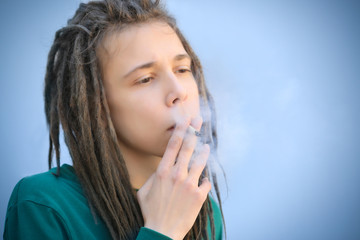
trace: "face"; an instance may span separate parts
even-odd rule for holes
[[[191,71],[191,60],[178,37],[171,27],[161,22],[152,22],[130,26],[120,32],[106,37],[103,41],[97,52],[100,59],[104,86],[113,124],[115,128],[121,150],[131,151],[149,155],[162,156],[172,133],[171,128],[178,122],[186,118],[199,116],[199,98],[197,85]]]

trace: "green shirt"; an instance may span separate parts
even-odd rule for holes
[[[27,239],[111,239],[111,236],[104,222],[99,217],[95,220],[88,205],[88,203],[72,166],[65,164],[61,166],[61,177],[55,177],[52,173],[56,172],[56,167],[47,172],[23,178],[15,187],[9,201],[6,217],[4,235],[4,240]],[[142,227],[138,233],[137,240],[151,239],[158,240],[167,240],[171,238],[148,228]],[[216,240],[222,239],[222,225],[221,214],[217,203],[211,198],[214,214]],[[208,233],[211,234],[210,227],[208,223]]]

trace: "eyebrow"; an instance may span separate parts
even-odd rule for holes
[[[182,60],[186,58],[189,60],[191,60],[190,56],[187,54],[178,54],[180,55],[176,55],[174,58],[174,61],[178,61]]]
[[[149,63],[142,64],[136,67],[131,70],[126,74],[125,73],[124,78],[128,77],[130,75],[134,72],[141,69],[145,69],[150,68],[154,66],[156,62],[147,62]],[[180,61],[184,59],[188,59],[191,60],[191,57],[187,54],[177,54],[173,59],[173,61]]]

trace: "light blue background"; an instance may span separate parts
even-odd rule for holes
[[[218,118],[220,160],[227,175],[229,191],[223,194],[223,203],[229,239],[260,240],[305,240],[325,239],[329,240],[360,239],[360,129],[357,125],[360,121],[360,45],[360,5],[358,1],[296,1],[258,0],[250,1],[172,0],[167,2],[170,10],[177,18],[179,25],[201,59],[209,88],[215,98]],[[7,202],[14,186],[22,177],[47,170],[48,137],[43,110],[43,83],[47,55],[56,30],[65,24],[67,19],[72,16],[79,3],[75,0],[49,1],[41,0],[19,2],[7,0],[0,3],[0,79],[1,83],[0,90],[0,185],[1,189],[0,206],[0,225],[3,230]],[[65,152],[63,162],[70,162]],[[222,187],[225,181],[220,178]]]

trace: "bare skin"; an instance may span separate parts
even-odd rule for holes
[[[204,201],[211,188],[210,182],[206,179],[198,186],[199,178],[205,166],[209,153],[209,146],[205,145],[201,153],[194,161],[189,170],[189,162],[196,144],[196,136],[187,132],[190,123],[195,129],[200,130],[202,121],[199,115],[199,98],[197,85],[191,71],[191,60],[176,34],[167,24],[160,22],[149,22],[128,27],[119,33],[111,34],[104,39],[97,52],[100,59],[104,86],[112,120],[118,137],[119,146],[122,153],[129,173],[132,186],[138,190],[137,195],[144,219],[145,227],[155,230],[174,239],[183,239],[194,223]]]
[[[165,153],[156,171],[137,193],[138,198],[144,218],[145,226],[155,230],[168,236],[173,239],[183,239],[194,223],[199,212],[211,188],[211,184],[208,179],[204,179],[198,187],[199,178],[206,164],[209,155],[210,149],[208,145],[204,145],[202,150],[191,166],[188,171],[189,162],[195,146],[195,135],[186,133],[189,125],[188,120],[186,122],[177,126],[170,140]]]

